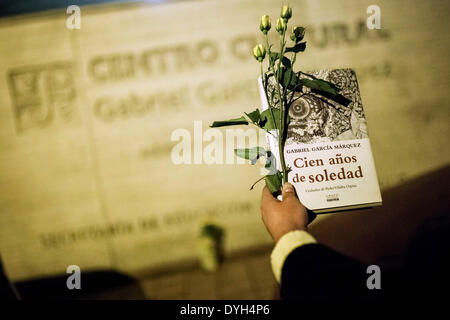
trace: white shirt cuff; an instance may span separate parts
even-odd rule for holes
[[[317,242],[308,232],[301,230],[294,230],[296,231],[291,231],[282,236],[275,246],[271,254],[271,260],[272,270],[276,279],[280,283],[281,281],[281,274],[283,265],[286,259],[291,252],[298,247],[306,244],[317,243]]]

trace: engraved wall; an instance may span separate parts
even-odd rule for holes
[[[256,84],[258,66],[249,51],[259,39],[258,20],[261,14],[278,15],[280,6],[269,0],[191,1],[149,6],[140,5],[83,7],[81,30],[67,30],[64,9],[39,15],[2,19],[0,24],[0,252],[8,273],[14,280],[64,272],[68,265],[77,264],[83,269],[112,267],[130,273],[186,261],[195,257],[195,239],[200,221],[210,219],[227,227],[226,248],[228,252],[271,243],[259,216],[259,188],[251,193],[248,188],[259,176],[259,170],[248,165],[175,165],[170,161],[171,133],[178,128],[185,128],[194,134],[193,120],[203,120],[204,131],[212,120],[233,117],[260,104]],[[378,175],[382,189],[449,163],[450,153],[440,145],[448,135],[449,38],[444,31],[449,29],[449,3],[442,1],[380,1],[382,30],[369,30],[366,26],[366,9],[372,1],[312,1],[292,1],[295,22],[307,26],[308,50],[297,58],[302,69],[352,67],[357,73]]]

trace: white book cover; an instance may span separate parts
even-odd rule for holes
[[[363,108],[355,72],[351,69],[335,69],[331,70],[321,70],[299,75],[306,78],[311,76],[331,82],[341,89],[340,94],[344,102],[337,99],[330,99],[312,90],[300,92],[288,92],[288,96],[293,96],[288,111],[289,121],[284,151],[286,166],[291,169],[288,175],[288,181],[293,184],[302,203],[309,209],[317,213],[322,213],[381,205],[382,201]],[[267,134],[267,140],[269,148],[272,152],[280,169],[280,164],[278,154],[278,142],[275,135]],[[260,77],[258,81],[261,101],[263,110],[268,109],[268,103]],[[276,83],[269,83],[268,97],[274,106],[278,107],[277,98],[270,95]]]

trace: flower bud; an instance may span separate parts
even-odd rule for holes
[[[266,53],[266,50],[262,44],[257,44],[253,49],[253,54],[256,60],[257,60],[260,62],[262,62],[265,57]]]
[[[283,5],[281,11],[280,17],[284,19],[286,23],[292,16],[292,8],[288,5]]]
[[[292,28],[291,40],[297,43],[298,41],[299,43],[302,39],[303,40],[305,33],[305,28],[303,27],[298,27],[298,26]]]
[[[265,35],[271,28],[271,24],[270,17],[267,15],[263,15],[264,16],[261,16],[260,25],[260,29]]]
[[[287,26],[285,21],[284,20],[284,19],[279,18],[278,20],[277,18],[276,31],[280,34],[281,34],[285,31]]]

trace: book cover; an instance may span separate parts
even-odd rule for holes
[[[293,96],[288,111],[289,121],[284,151],[286,165],[291,169],[288,175],[288,181],[293,184],[302,203],[309,209],[317,213],[322,213],[368,207],[380,205],[382,201],[372,154],[365,116],[355,72],[351,69],[335,69],[331,70],[322,70],[300,75],[301,79],[314,77],[328,81],[340,88],[340,99],[331,99],[312,90],[297,92],[288,92],[288,96]],[[278,163],[278,140],[271,134],[267,134],[267,142]],[[268,105],[262,84],[259,78],[259,90],[263,110],[267,109]],[[277,106],[277,100],[274,89],[275,82],[269,83],[268,97]]]

